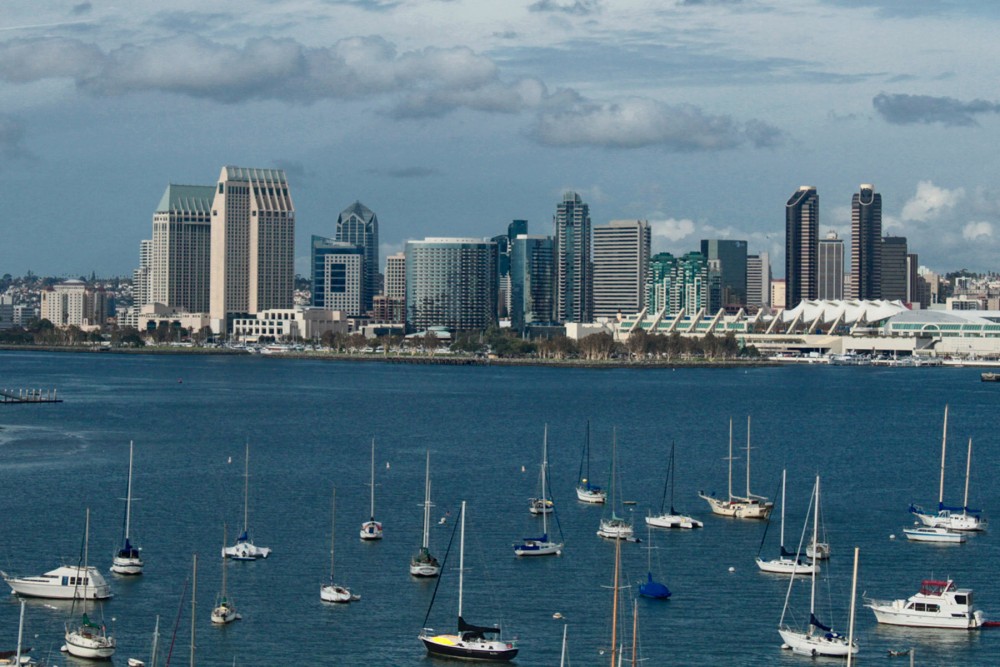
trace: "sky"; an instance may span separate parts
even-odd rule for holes
[[[554,209],[567,190],[580,193],[596,226],[617,219],[646,219],[653,228],[653,250],[680,253],[698,249],[702,238],[745,239],[751,252],[770,252],[775,277],[784,275],[784,203],[801,184],[819,189],[821,237],[831,229],[850,242],[850,197],[865,182],[883,194],[883,233],[907,237],[921,264],[935,270],[1000,270],[1000,75],[1000,3],[984,0],[247,0],[237,3],[143,0],[5,0],[0,17],[0,274],[128,276],[138,263],[140,239],[151,238],[152,213],[168,183],[214,185],[224,165],[285,169],[296,210],[296,269],[307,274],[310,235],[334,236],[337,214],[358,199],[378,215],[382,256],[402,250],[406,240],[435,236],[490,237],[504,232],[511,219],[528,219],[531,234],[551,234]]]

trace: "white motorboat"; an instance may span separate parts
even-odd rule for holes
[[[778,558],[765,560],[760,557],[760,548],[756,560],[756,564],[761,571],[776,574],[812,574],[814,570],[818,571],[820,566],[816,563],[807,563],[801,560],[797,552],[791,552],[785,549],[784,536],[785,511],[786,499],[786,470],[783,470],[782,479],[781,520],[780,527],[780,554]],[[767,531],[765,527],[764,536],[761,541],[762,549]]]
[[[968,506],[969,482],[971,469],[972,439],[970,438],[968,444],[964,498],[962,507],[949,507],[944,504],[944,485],[946,454],[948,411],[947,404],[945,407],[941,457],[938,507],[937,512],[928,511],[919,506],[911,504],[909,509],[925,526],[944,528],[961,531],[978,531],[985,530],[987,523],[980,510],[973,509]]]
[[[983,623],[983,613],[973,605],[973,591],[969,589],[958,589],[952,580],[947,580],[924,580],[918,593],[906,599],[888,600],[865,599],[865,605],[873,611],[879,623],[892,625],[913,627],[970,630],[980,628]]]
[[[246,561],[267,558],[272,550],[267,547],[259,547],[254,544],[249,534],[248,521],[249,475],[249,447],[248,442],[245,449],[244,518],[243,529],[235,544],[230,547],[223,547],[222,552],[223,557],[235,560],[242,560]]]
[[[516,556],[528,556],[561,555],[562,544],[550,540],[548,534],[548,514],[552,512],[554,508],[552,501],[548,499],[546,493],[547,473],[547,423],[544,428],[543,443],[543,453],[540,474],[540,487],[541,491],[539,500],[548,503],[545,510],[538,512],[542,517],[543,525],[543,531],[541,536],[536,538],[524,538],[521,543],[514,546],[514,552]]]
[[[783,648],[791,649],[795,654],[811,656],[845,657],[858,653],[858,643],[851,637],[846,637],[821,622],[816,615],[816,572],[815,567],[811,574],[810,602],[808,622],[805,629],[793,628],[785,622],[797,572],[793,572],[790,578],[778,631],[784,643]],[[817,475],[809,509],[813,520],[813,541],[818,533],[818,525],[820,486],[820,481]],[[852,613],[851,626],[853,629],[853,597],[856,586],[857,568],[857,550],[855,550],[855,562],[851,605]]]
[[[489,662],[506,662],[512,660],[518,653],[517,640],[506,640],[502,638],[500,626],[479,626],[466,622],[463,617],[464,559],[466,501],[462,501],[461,513],[458,612],[457,633],[448,634],[438,634],[431,628],[424,627],[419,636],[427,651],[432,656]],[[430,607],[425,618],[425,624],[430,612]]]
[[[222,625],[241,619],[234,602],[227,594],[227,567],[226,558],[224,555],[221,560],[222,562],[222,580],[221,591],[212,609],[210,617],[213,624]],[[226,533],[226,528],[224,525],[223,536],[223,545],[227,544]]]
[[[729,454],[728,497],[724,499],[700,492],[699,496],[707,501],[713,513],[718,515],[744,519],[755,519],[766,520],[770,515],[774,505],[765,497],[752,494],[750,488],[750,418],[748,415],[747,439],[746,496],[737,496],[733,494],[732,477],[732,462],[734,458],[732,452],[732,436],[733,432],[732,419],[730,419],[729,438]]]
[[[830,558],[831,549],[829,543],[821,542],[811,541],[806,550],[806,556],[813,560],[824,560]]]
[[[130,531],[132,488],[133,456],[134,442],[130,441],[129,469],[127,483],[126,506],[123,531],[123,544],[114,556],[111,571],[118,574],[127,575],[137,575],[142,573],[144,563],[141,557],[140,549],[130,543]]]
[[[613,435],[610,482],[610,515],[601,519],[597,535],[604,538],[620,540],[634,540],[634,530],[632,522],[618,515],[615,511],[621,502],[616,465],[616,431],[613,430]]]
[[[114,637],[108,634],[104,624],[95,622],[90,619],[87,612],[87,602],[86,589],[88,585],[88,578],[84,577],[82,584],[84,591],[82,598],[82,617],[79,623],[66,622],[65,629],[63,650],[76,657],[103,660],[108,659],[116,652],[116,641]],[[84,569],[88,567],[89,545],[89,524],[90,512],[88,507],[86,514],[86,522],[84,546]]]
[[[425,477],[425,492],[423,522],[423,532],[421,548],[411,559],[409,571],[412,576],[421,577],[436,577],[440,572],[440,563],[429,551],[430,510],[432,506],[430,494],[431,490],[431,485],[429,473],[430,451],[426,452]]]
[[[649,526],[664,528],[675,528],[690,529],[703,527],[703,523],[689,516],[678,513],[674,507],[674,481],[676,474],[674,470],[674,444],[672,443],[670,456],[659,514],[645,517],[645,523]],[[665,510],[665,506],[668,484],[670,491],[670,507],[669,512]]]
[[[583,502],[593,504],[602,504],[606,502],[607,494],[600,486],[595,485],[590,482],[590,425],[588,420],[587,425],[585,443],[581,459],[580,468],[576,490],[577,499]]]
[[[941,527],[918,526],[913,528],[907,528],[903,530],[907,540],[916,541],[949,544],[958,544],[966,542],[967,538],[965,534]]]
[[[112,594],[109,585],[95,566],[82,567],[84,566],[61,566],[42,575],[23,577],[12,577],[5,573],[1,574],[16,594],[23,596],[56,599],[82,599],[85,594],[88,599],[96,600],[110,598]]]
[[[362,524],[360,531],[360,539],[367,541],[381,540],[383,537],[383,524],[375,519],[375,440],[373,437],[371,447],[371,458],[370,489],[370,519]]]
[[[335,521],[336,499],[336,488],[334,487],[332,492],[331,527],[330,568],[330,573],[329,582],[321,586],[320,593],[321,600],[325,602],[338,603],[348,603],[354,601],[360,600],[360,596],[352,594],[350,590],[334,582],[335,562],[334,556],[335,552]]]

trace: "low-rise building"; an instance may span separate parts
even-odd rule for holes
[[[315,340],[320,338],[325,332],[349,334],[348,318],[345,312],[311,308],[306,309],[297,308],[293,309],[277,309],[262,311],[253,317],[233,319],[232,337],[245,342],[270,341]]]

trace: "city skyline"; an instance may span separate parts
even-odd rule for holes
[[[982,91],[997,69],[993,41],[1000,8],[990,3],[897,3],[886,0],[679,0],[667,3],[591,0],[530,0],[504,7],[472,2],[412,2],[405,0],[250,2],[238,9],[210,10],[189,0],[135,3],[127,10],[85,0],[75,3],[13,3],[0,24],[0,187],[5,195],[2,229],[16,241],[0,244],[0,268],[15,275],[128,275],[135,266],[135,247],[148,236],[149,215],[168,184],[210,184],[223,163],[285,170],[297,200],[296,272],[308,276],[310,235],[334,237],[337,211],[357,199],[379,213],[381,257],[401,251],[406,240],[433,236],[492,237],[517,218],[542,231],[563,191],[576,191],[590,206],[594,225],[630,218],[650,221],[653,252],[684,253],[705,238],[747,240],[749,253],[767,252],[780,275],[784,260],[782,201],[801,183],[815,184],[824,203],[820,227],[850,239],[850,198],[859,183],[876,183],[883,198],[883,233],[906,237],[922,263],[936,270],[992,270],[1000,245],[1000,193],[990,182],[1000,160],[990,148],[1000,129],[1000,105]]]

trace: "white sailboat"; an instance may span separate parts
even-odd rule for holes
[[[241,618],[232,599],[227,596],[227,565],[225,556],[221,559],[222,565],[222,580],[221,591],[211,612],[211,621],[213,624],[222,625],[230,623]],[[226,533],[226,528],[224,524],[223,539],[223,545],[227,544]]]
[[[814,570],[819,571],[819,566],[817,562],[806,563],[801,560],[798,553],[794,553],[786,550],[784,541],[785,531],[786,481],[786,470],[783,469],[782,480],[781,514],[780,533],[780,550],[778,558],[767,560],[761,559],[759,550],[756,559],[756,563],[760,571],[777,574],[811,574]],[[764,541],[762,538],[761,549]],[[765,528],[765,537],[767,532]]]
[[[87,601],[86,590],[88,583],[88,577],[83,577],[80,583],[84,589],[82,618],[78,624],[71,621],[66,622],[64,638],[65,643],[63,649],[71,655],[78,657],[92,659],[108,659],[115,653],[116,647],[115,637],[108,635],[105,625],[92,622],[87,613]],[[88,570],[89,540],[89,526],[90,512],[88,507],[86,514],[86,520],[84,550],[84,570]]]
[[[782,648],[789,648],[796,654],[812,656],[846,657],[857,653],[858,649],[857,643],[851,638],[846,637],[820,622],[815,613],[816,581],[816,568],[811,572],[810,606],[809,619],[804,630],[793,628],[785,622],[794,583],[796,572],[792,573],[787,591],[783,610],[779,625],[779,633],[784,643]],[[817,476],[809,508],[813,521],[813,540],[815,541],[818,530],[820,487],[819,475]],[[855,583],[857,570],[855,566]]]
[[[477,626],[464,621],[463,611],[464,559],[466,502],[462,500],[461,510],[458,608],[458,628],[455,634],[436,634],[432,628],[424,627],[419,636],[429,654],[433,656],[490,662],[506,662],[511,660],[519,653],[516,641],[502,639],[500,626]],[[424,621],[425,625],[430,612],[430,607]],[[495,640],[487,637],[496,635]]]
[[[243,530],[233,547],[223,547],[222,552],[223,557],[235,560],[255,560],[268,557],[272,550],[267,547],[258,547],[253,543],[249,533],[248,520],[249,476],[249,446],[247,442],[245,449],[244,517]]]
[[[350,590],[336,583],[334,577],[335,569],[335,521],[336,499],[336,488],[334,487],[332,492],[331,525],[330,568],[330,573],[329,582],[321,586],[320,593],[321,600],[325,602],[338,603],[347,603],[360,600],[360,596],[352,594]]]
[[[33,659],[26,656],[22,655],[22,647],[25,606],[25,602],[22,598],[20,602],[20,613],[17,640],[16,649],[14,652],[4,652],[0,657],[0,667],[35,667],[38,663]]]
[[[529,556],[560,555],[563,544],[551,541],[548,535],[548,514],[552,511],[554,506],[546,494],[546,485],[548,473],[547,468],[547,423],[544,428],[542,461],[540,475],[541,500],[547,502],[548,509],[540,512],[543,523],[543,532],[541,536],[536,538],[524,538],[522,543],[514,546],[514,552],[516,556]],[[531,499],[535,501],[539,499]]]
[[[580,469],[578,476],[579,481],[576,487],[576,492],[578,500],[586,503],[597,504],[603,504],[606,500],[607,494],[601,487],[594,485],[590,482],[590,424],[588,419],[586,430],[586,435],[584,449],[581,458]]]
[[[430,512],[432,506],[431,499],[431,485],[429,473],[430,454],[429,449],[426,454],[425,477],[425,493],[423,519],[423,531],[421,548],[411,559],[409,571],[412,576],[421,577],[436,577],[440,572],[440,565],[437,559],[429,552]]]
[[[964,499],[962,507],[949,507],[944,504],[944,485],[947,435],[948,405],[945,406],[940,472],[938,512],[925,511],[922,507],[911,504],[910,510],[925,526],[963,531],[980,531],[986,529],[986,520],[981,515],[981,511],[969,508],[968,504],[969,482],[971,469],[972,439],[970,438],[968,444]]]
[[[111,571],[123,575],[137,575],[142,573],[144,563],[141,557],[140,549],[130,544],[130,527],[131,511],[133,464],[133,442],[130,441],[129,469],[128,474],[125,515],[123,533],[123,545],[114,556]]]
[[[765,497],[752,494],[750,490],[750,416],[747,417],[747,435],[746,496],[737,496],[733,494],[732,477],[732,468],[733,454],[732,450],[733,430],[732,418],[729,427],[729,455],[728,498],[724,500],[700,491],[699,496],[707,501],[714,514],[744,519],[756,519],[767,520],[773,508],[773,504]]]
[[[383,539],[383,528],[381,522],[375,520],[375,440],[373,437],[371,445],[371,458],[370,489],[370,519],[362,524],[360,532],[360,539],[368,541]]]
[[[617,479],[616,456],[616,430],[613,430],[610,488],[610,503],[611,509],[610,516],[601,520],[597,535],[605,538],[619,540],[623,539],[633,540],[634,530],[631,521],[617,515],[616,510],[621,501],[620,497],[621,493]]]
[[[672,443],[667,473],[664,484],[663,495],[661,499],[661,506],[659,514],[645,517],[645,521],[648,526],[667,528],[677,528],[690,529],[703,527],[703,523],[689,516],[677,513],[674,507],[674,481],[676,474],[674,467],[674,444]],[[670,507],[669,512],[665,511],[665,505],[668,483],[670,491]]]

